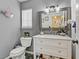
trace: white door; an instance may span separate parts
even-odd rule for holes
[[[76,38],[79,42],[79,0],[76,0],[76,25],[77,23],[76,28]],[[79,59],[79,44],[76,44],[76,59]]]
[[[79,43],[78,45],[79,41],[79,0],[71,0],[71,4],[72,12],[71,11],[72,16],[72,20],[76,21],[76,33],[73,31],[75,31],[73,27],[72,30],[72,37],[75,43],[74,46],[75,44],[75,48],[73,52],[74,52],[74,55],[72,56],[76,57],[73,59],[79,59]]]

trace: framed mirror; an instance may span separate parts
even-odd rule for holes
[[[64,32],[69,36],[71,36],[71,25],[72,24],[68,23],[71,19],[71,8],[69,7],[63,7],[65,8],[60,8],[60,11],[58,12],[54,11],[50,11],[50,9],[48,13],[45,11],[41,11],[39,12],[40,16],[40,23],[41,31],[44,31],[45,33],[45,30],[48,31],[46,30],[51,31],[52,29],[52,32],[56,32],[55,35],[59,30],[60,32],[60,30]]]

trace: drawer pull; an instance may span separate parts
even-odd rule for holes
[[[44,41],[39,41],[42,43]]]
[[[58,51],[58,53],[61,53],[61,51]]]
[[[58,44],[61,45],[60,41]]]
[[[41,47],[40,49],[42,49]]]

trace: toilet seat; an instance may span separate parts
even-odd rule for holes
[[[13,57],[15,57],[20,55],[24,53],[25,52],[25,48],[23,47],[19,47],[14,49],[10,52],[10,56]]]

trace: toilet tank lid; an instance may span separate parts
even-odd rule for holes
[[[22,52],[26,51],[25,50],[25,48],[23,47],[19,47],[14,49],[9,53],[12,54],[16,54]]]
[[[22,37],[19,39],[32,39],[32,37]]]

